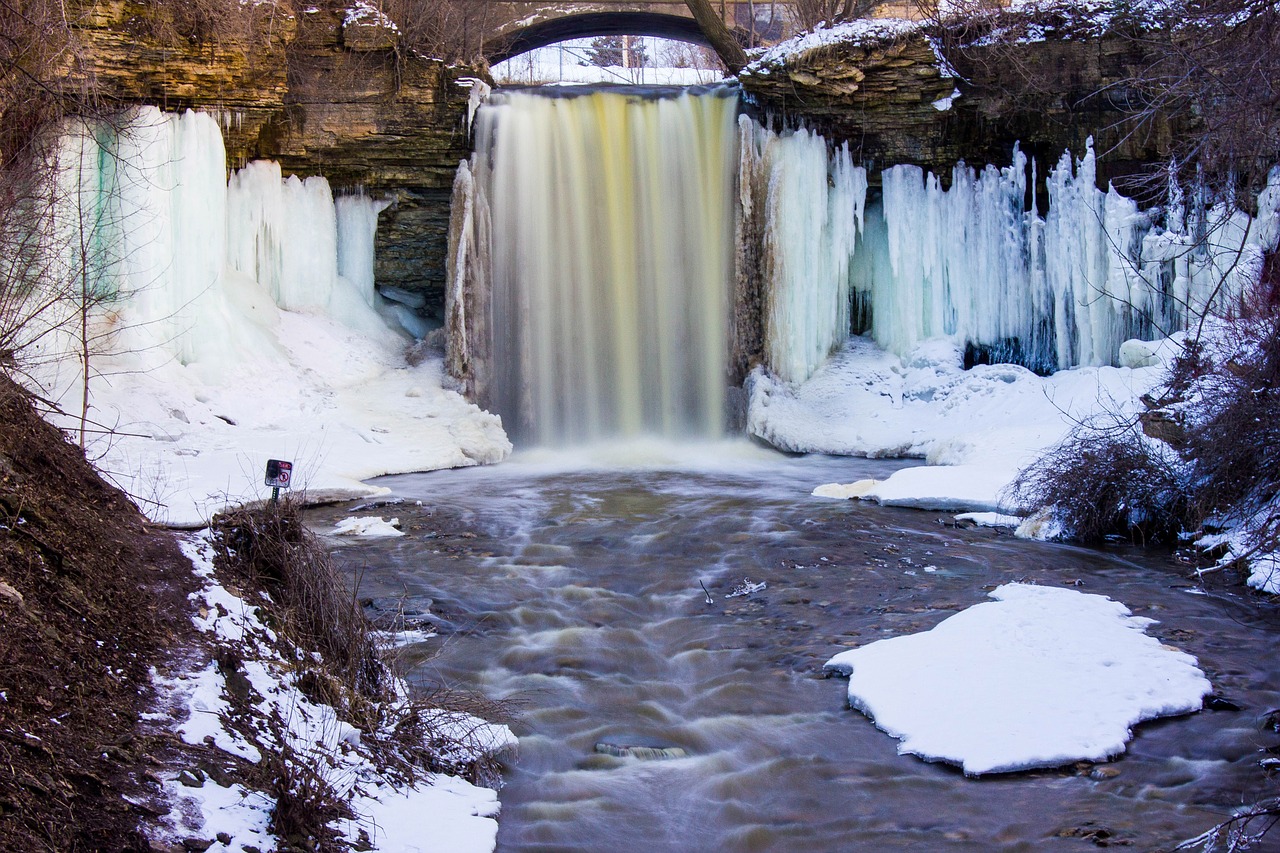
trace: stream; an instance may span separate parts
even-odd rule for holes
[[[339,562],[381,608],[432,612],[441,635],[405,650],[411,683],[462,688],[518,704],[521,747],[501,792],[500,851],[677,851],[1082,850],[1104,845],[1163,850],[1218,823],[1231,809],[1276,793],[1258,763],[1280,740],[1266,715],[1280,706],[1280,677],[1274,668],[1277,631],[1242,589],[1215,578],[1204,590],[1169,555],[1120,546],[1099,550],[1017,540],[1006,532],[955,526],[953,515],[810,497],[814,485],[886,475],[902,462],[820,457],[789,458],[742,443],[710,446],[649,467],[575,469],[556,456],[526,456],[498,466],[382,478],[396,503],[311,510],[307,521],[322,533],[347,514],[398,516],[405,537],[332,541]],[[1216,692],[1240,710],[1214,710],[1140,725],[1125,754],[1110,763],[969,779],[954,768],[896,754],[896,742],[846,705],[846,680],[822,677],[822,664],[835,653],[876,640],[928,629],[1014,579],[1108,595],[1158,622],[1148,632],[1198,657]],[[663,761],[598,753],[597,744],[675,750]],[[728,596],[745,578],[767,586],[749,595]]]

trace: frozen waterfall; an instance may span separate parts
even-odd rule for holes
[[[373,307],[373,232],[382,202],[360,196],[340,198],[337,208],[325,178],[283,178],[278,164],[259,160],[228,176],[220,127],[214,117],[193,111],[174,115],[146,106],[132,111],[116,124],[76,122],[67,127],[59,143],[55,195],[43,249],[50,259],[45,287],[89,295],[99,317],[95,334],[112,339],[104,351],[128,352],[152,365],[172,359],[209,366],[263,354],[272,346],[259,331],[273,321],[275,307],[327,314],[357,328],[385,333],[388,328]],[[43,344],[53,359],[56,350],[76,347],[53,333]]]
[[[1275,243],[1276,189],[1262,195],[1257,223],[1231,205],[1168,206],[1164,211],[1146,212],[1114,189],[1098,190],[1094,152],[1090,147],[1078,161],[1067,152],[1047,175],[1048,211],[1042,219],[1028,201],[1028,178],[1034,176],[1025,156],[1016,150],[1010,167],[974,170],[962,164],[954,167],[950,189],[943,190],[937,177],[912,166],[896,166],[882,172],[883,197],[868,207],[866,229],[853,260],[855,299],[871,312],[870,334],[885,348],[904,356],[921,340],[938,336],[987,349],[992,360],[1012,360],[1045,372],[1070,366],[1113,364],[1125,339],[1162,337],[1182,329],[1207,309],[1222,314],[1236,309],[1245,287],[1255,279],[1264,248]]]

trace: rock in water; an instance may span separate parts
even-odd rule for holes
[[[688,757],[687,751],[680,747],[665,745],[651,740],[627,738],[621,738],[608,741],[603,741],[596,743],[594,752],[621,758],[633,758],[641,760],[667,760]]]

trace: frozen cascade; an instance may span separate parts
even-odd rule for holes
[[[866,228],[853,264],[855,303],[871,306],[871,334],[882,346],[904,357],[920,340],[943,336],[988,348],[995,359],[1017,361],[1040,370],[1114,363],[1121,343],[1128,338],[1164,336],[1178,330],[1207,309],[1229,313],[1256,274],[1264,248],[1274,245],[1278,188],[1262,194],[1257,222],[1228,204],[1171,209],[1164,217],[1166,227],[1113,189],[1098,191],[1093,147],[1077,160],[1067,152],[1047,176],[1049,210],[1044,218],[1026,209],[1028,165],[1024,155],[1015,150],[1013,164],[1002,170],[989,165],[979,173],[961,163],[953,170],[951,189],[943,190],[937,177],[912,166],[896,166],[882,172],[883,198],[868,209]],[[1272,175],[1272,187],[1280,188],[1280,172]]]
[[[856,238],[863,225],[867,186],[866,170],[854,166],[846,144],[829,155],[827,141],[804,129],[777,135],[743,115],[740,119],[742,205],[747,209],[764,200],[763,280],[764,284],[765,350],[769,365],[782,378],[796,383],[806,380],[848,336],[850,327],[850,267]]]
[[[118,127],[79,121],[68,126],[60,141],[53,239],[46,248],[57,264],[52,287],[88,288],[95,302],[112,305],[108,318],[114,349],[157,364],[175,357],[184,364],[202,363],[214,370],[218,363],[259,354],[271,346],[260,330],[274,321],[274,307],[323,312],[359,329],[388,331],[373,308],[373,231],[383,203],[357,195],[341,199],[339,216],[324,178],[282,179],[278,164],[258,160],[227,178],[225,152],[217,120],[192,110],[179,115],[141,106]]]
[[[492,404],[511,433],[535,444],[567,444],[621,435],[718,436],[724,429],[728,300],[732,271],[734,220],[732,191],[736,159],[735,100],[731,91],[655,92],[496,93],[475,114],[476,152],[461,184],[475,194],[462,221],[473,233],[455,233],[455,250],[474,260],[488,256],[488,269],[469,271],[490,282],[492,319]]]
[[[335,201],[337,272],[340,277],[346,280],[370,307],[375,306],[374,271],[374,243],[376,234],[378,215],[390,205],[390,200],[373,199],[361,194],[339,196]]]

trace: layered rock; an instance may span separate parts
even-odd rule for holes
[[[367,5],[309,7],[295,15],[271,4],[257,5],[243,28],[229,27],[204,41],[167,35],[155,7],[130,0],[86,3],[76,27],[75,63],[67,68],[111,101],[154,104],[168,110],[201,109],[220,117],[231,168],[258,157],[278,160],[287,174],[326,176],[336,193],[361,191],[393,200],[378,222],[378,282],[425,293],[430,303],[442,304],[450,186],[458,162],[469,154],[466,77],[477,73],[401,50],[396,26]]]
[[[847,37],[810,38],[791,51],[777,50],[764,54],[739,76],[750,106],[770,123],[804,123],[837,142],[847,141],[858,160],[873,168],[909,162],[934,171],[945,181],[954,162],[1008,164],[1014,143],[1046,165],[1055,162],[1065,149],[1082,153],[1087,137],[1094,136],[1101,178],[1113,178],[1167,158],[1176,123],[1164,115],[1143,122],[1132,117],[1135,94],[1129,82],[1139,76],[1145,61],[1137,41],[1116,35],[1065,36],[1011,45],[972,47],[949,54],[954,62],[945,62],[924,24],[886,23],[851,29]]]

